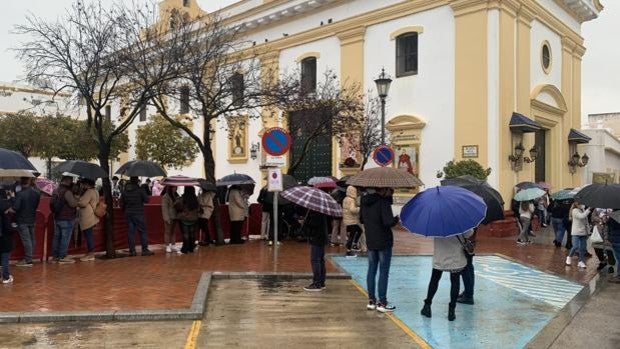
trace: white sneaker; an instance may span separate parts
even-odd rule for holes
[[[580,261],[578,264],[578,267],[583,269],[587,268],[587,266],[584,262]]]
[[[4,284],[8,284],[13,283],[14,279],[14,278],[11,274],[8,279],[3,279],[2,282]]]
[[[568,267],[569,266],[572,264],[572,260],[570,256],[566,257],[566,259],[565,263]]]
[[[166,253],[170,253],[172,252],[172,248],[171,245],[167,245],[165,249]]]

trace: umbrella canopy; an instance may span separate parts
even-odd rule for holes
[[[482,222],[482,224],[487,224],[499,220],[505,219],[503,205],[504,207],[504,201],[499,192],[493,188],[485,181],[478,180],[477,178],[470,176],[461,176],[456,178],[443,180],[441,182],[442,186],[454,186],[463,188],[472,192],[482,198],[487,206],[486,216]],[[461,178],[463,177],[469,177],[467,178]]]
[[[37,178],[35,182],[36,185],[39,190],[51,196],[52,196],[54,190],[58,188],[58,183],[55,182],[49,179],[43,178]]]
[[[520,189],[524,189],[537,188],[541,189],[541,187],[537,184],[533,182],[525,181],[517,184],[516,187]]]
[[[584,187],[575,195],[574,199],[580,203],[584,204],[587,206],[597,208],[601,208],[620,209],[620,184],[597,184],[591,184]]]
[[[342,217],[342,208],[330,195],[314,187],[300,186],[292,188],[286,190],[281,193],[282,197],[302,207],[334,217]]]
[[[282,175],[283,185],[283,189],[286,190],[300,185],[298,182],[292,175],[284,174]],[[264,194],[263,201],[268,204],[273,204],[274,193],[267,191],[267,187],[263,187],[261,190],[265,190]],[[278,205],[286,205],[292,203],[282,197],[280,192],[278,199]]]
[[[160,183],[165,186],[185,187],[186,186],[200,186],[200,184],[199,180],[185,176],[178,175],[176,176],[172,176],[164,178]]]
[[[541,189],[547,189],[547,190],[551,188],[552,187],[551,184],[550,184],[546,182],[541,181],[536,183]]]
[[[315,187],[320,184],[329,184],[334,183],[334,185],[336,181],[331,177],[323,176],[317,176],[310,178],[307,183],[309,184],[307,185],[315,186]]]
[[[547,193],[543,190],[539,188],[528,188],[530,189],[525,189],[520,191],[514,196],[514,200],[519,201],[530,201],[538,198],[546,194]]]
[[[233,173],[235,174],[228,175],[223,177],[219,180],[216,182],[216,186],[242,185],[245,184],[255,184],[255,181],[250,176],[243,174]]]
[[[141,176],[146,177],[158,177],[167,175],[165,170],[161,166],[156,163],[152,161],[146,160],[132,160],[122,165],[115,173],[131,177],[137,177]]]
[[[393,188],[407,188],[416,187],[424,185],[418,178],[406,171],[388,167],[379,167],[365,170],[347,180],[347,184],[360,187]]]
[[[6,169],[0,168],[0,178],[2,178],[6,180],[16,180],[22,177],[28,177],[33,178],[35,177],[32,171],[31,170],[15,169]]]
[[[22,169],[27,170],[38,171],[37,170],[28,159],[19,153],[8,149],[0,148],[0,169]]]
[[[553,200],[557,200],[557,201],[573,199],[576,193],[572,190],[574,189],[570,189],[566,188],[568,189],[563,189],[554,193],[550,194],[550,198]]]
[[[487,207],[482,198],[468,190],[454,186],[440,186],[430,188],[418,194],[405,204],[400,214],[401,224],[411,232],[427,236],[442,237],[447,237],[461,234],[479,225],[486,216]]]
[[[56,166],[54,170],[60,173],[64,173],[67,172],[78,176],[92,179],[101,178],[107,177],[108,175],[104,169],[99,166],[99,165],[79,160],[68,160]]]
[[[215,192],[217,191],[217,187],[211,182],[205,179],[198,179],[198,181],[200,184],[200,188],[204,191],[210,191]]]

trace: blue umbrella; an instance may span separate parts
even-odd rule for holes
[[[565,189],[558,191],[551,194],[550,197],[551,199],[560,201],[565,200],[573,199],[576,193],[571,189]]]
[[[526,189],[522,190],[515,194],[514,199],[514,200],[519,201],[530,201],[538,198],[546,194],[547,193],[543,190],[539,188],[528,188],[530,189]]]
[[[442,237],[447,237],[461,234],[479,225],[486,216],[487,207],[482,198],[470,191],[456,186],[439,186],[434,188],[430,188],[418,194],[404,205],[400,215],[401,224],[411,232],[427,236]]]

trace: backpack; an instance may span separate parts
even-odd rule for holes
[[[60,195],[60,191],[58,190],[54,192],[50,201],[50,209],[54,216],[55,216],[59,215],[65,203],[65,202],[64,198]]]

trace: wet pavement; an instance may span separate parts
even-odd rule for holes
[[[355,347],[379,347],[372,338],[356,332],[356,324],[365,322],[367,317],[400,340],[388,347],[415,347],[415,332],[423,338],[424,332],[408,321],[406,316],[419,317],[419,306],[429,278],[422,257],[418,275],[392,273],[390,292],[402,281],[405,288],[413,278],[425,288],[409,290],[406,299],[397,301],[397,316],[391,317],[364,311],[365,297],[349,280],[330,280],[328,292],[317,294],[305,294],[299,290],[307,281],[301,280],[270,284],[255,280],[246,285],[232,285],[243,280],[217,280],[212,285],[213,293],[209,293],[205,318],[201,322],[183,321],[128,322],[85,322],[0,325],[0,348],[97,347],[181,348],[187,343],[196,343],[194,347],[223,346],[274,347],[268,343],[278,343],[278,347],[349,347],[338,337],[349,338],[344,334],[367,339]],[[260,241],[252,241],[243,245],[201,247],[192,255],[166,254],[154,245],[155,256],[126,258],[69,264],[36,263],[32,268],[11,267],[16,281],[11,285],[0,285],[0,313],[32,311],[44,314],[56,311],[112,311],[190,308],[195,291],[203,272],[310,272],[309,249],[306,244],[287,241],[279,248],[278,258],[274,263],[273,249]],[[551,233],[547,230],[534,239],[536,243],[528,246],[517,246],[513,239],[490,238],[479,241],[477,250],[480,255],[491,254],[505,261],[518,263],[521,273],[532,270],[556,277],[578,287],[588,285],[596,275],[597,257],[589,258],[586,271],[564,267],[565,249],[553,248]],[[541,295],[529,294],[538,285],[516,284],[500,274],[494,278],[478,273],[477,293],[483,294],[488,284],[511,294],[511,300],[524,298],[531,307],[531,299]],[[394,255],[428,255],[432,253],[432,240],[397,230],[395,237]],[[463,304],[457,307],[457,324],[466,319],[484,322],[489,319],[476,315],[486,302],[478,299],[475,310],[470,315]],[[445,325],[441,302],[447,302],[447,291],[440,288],[437,297],[437,309],[430,327],[435,334],[434,324]],[[547,316],[560,306],[563,298],[559,304],[542,300],[533,307]],[[312,342],[315,330],[329,333],[333,338],[327,342]],[[274,330],[290,335],[301,335],[306,342],[287,343],[286,338],[275,334]],[[498,260],[485,260],[482,256],[478,258],[480,272],[485,269],[484,264],[494,265]],[[344,254],[343,247],[327,247],[327,253]],[[224,301],[234,294],[238,302],[228,307]],[[336,309],[327,321],[322,321],[320,314]],[[328,272],[339,272],[338,267],[328,261]],[[480,338],[474,347],[485,347],[486,339]],[[589,319],[582,310],[575,319]],[[462,333],[455,330],[453,340],[461,339]],[[449,280],[445,276],[441,287],[447,286]],[[609,296],[608,302],[617,302],[616,298]],[[599,311],[604,311],[606,303],[601,303]],[[214,313],[227,313],[222,319]],[[224,324],[230,317],[234,324]],[[411,302],[411,309],[407,310],[406,302]],[[561,333],[566,323],[556,330]],[[513,339],[514,343],[524,343],[519,339]],[[506,302],[509,314],[511,302]],[[295,310],[305,314],[295,316]],[[305,328],[314,330],[306,334]],[[561,338],[572,338],[564,334]],[[526,330],[535,333],[535,329]]]

